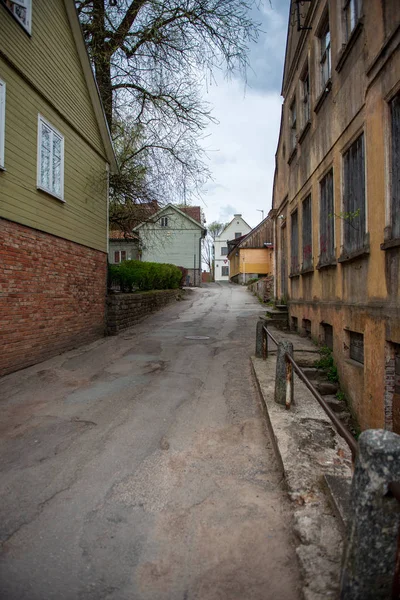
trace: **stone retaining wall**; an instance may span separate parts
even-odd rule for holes
[[[249,289],[254,293],[255,293],[260,300],[266,302],[270,301],[273,297],[274,277],[271,275],[260,279],[256,282],[248,286],[248,290]]]
[[[168,304],[182,294],[182,290],[178,289],[172,290],[158,290],[140,293],[121,293],[109,294],[107,298],[107,335],[116,335],[121,331],[132,326],[151,313],[160,309]]]

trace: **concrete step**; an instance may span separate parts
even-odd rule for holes
[[[324,381],[317,383],[316,388],[321,395],[324,396],[330,395],[334,395],[338,392],[339,387],[337,383],[332,383],[327,381]]]
[[[352,479],[329,474],[324,474],[323,478],[330,502],[345,533],[346,532],[348,521],[349,523],[351,505],[350,502],[351,480]]]
[[[324,381],[325,379],[325,375],[322,370],[316,367],[308,367],[308,366],[302,369],[306,377],[312,382]]]
[[[294,350],[294,358],[300,368],[304,369],[305,368],[313,368],[316,362],[320,360],[320,355],[318,351],[313,352],[309,352],[300,350]]]
[[[266,316],[271,319],[287,321],[288,317],[288,311],[278,310],[275,308],[266,308]]]

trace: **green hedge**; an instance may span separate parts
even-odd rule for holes
[[[119,285],[122,292],[131,292],[134,288],[143,291],[165,289],[176,289],[180,287],[182,277],[182,273],[180,269],[174,265],[169,264],[146,262],[135,260],[127,260],[118,265],[109,265],[109,279],[110,285]]]

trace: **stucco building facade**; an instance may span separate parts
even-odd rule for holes
[[[291,327],[332,348],[341,383],[362,428],[386,428],[400,433],[400,158],[400,13],[398,0],[351,0],[319,0],[303,4],[299,31],[294,14],[289,25],[282,92],[284,101],[277,153],[273,196],[274,238],[276,253],[276,299],[288,303]]]

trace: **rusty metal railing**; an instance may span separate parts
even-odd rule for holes
[[[286,384],[285,403],[286,409],[290,409],[291,403],[293,380],[293,370],[313,395],[329,418],[337,432],[346,442],[350,449],[354,464],[358,449],[358,444],[350,432],[337,417],[299,366],[291,355],[286,351],[284,355],[286,366]],[[397,546],[397,551],[396,562],[394,572],[392,592],[391,596],[392,600],[400,600],[400,530],[399,532]],[[262,326],[262,338],[261,353],[264,360],[268,357],[268,338],[270,338],[278,348],[280,343],[278,341],[267,328],[264,323]],[[391,481],[388,485],[388,491],[400,504],[400,482]],[[280,354],[280,360],[282,360],[282,354]],[[281,368],[281,375],[283,371]]]
[[[293,369],[301,380],[306,386],[316,399],[330,419],[339,435],[345,440],[351,451],[353,460],[354,462],[357,450],[357,443],[351,433],[341,422],[330,408],[305,374],[292,357],[286,351],[285,358],[287,367],[290,365],[286,372],[287,373],[286,382],[287,387],[286,396],[286,408],[289,409],[290,405],[291,392],[290,388],[291,382],[291,370]],[[264,324],[263,329],[263,359],[265,360],[268,355],[268,336],[278,347],[278,342]]]

